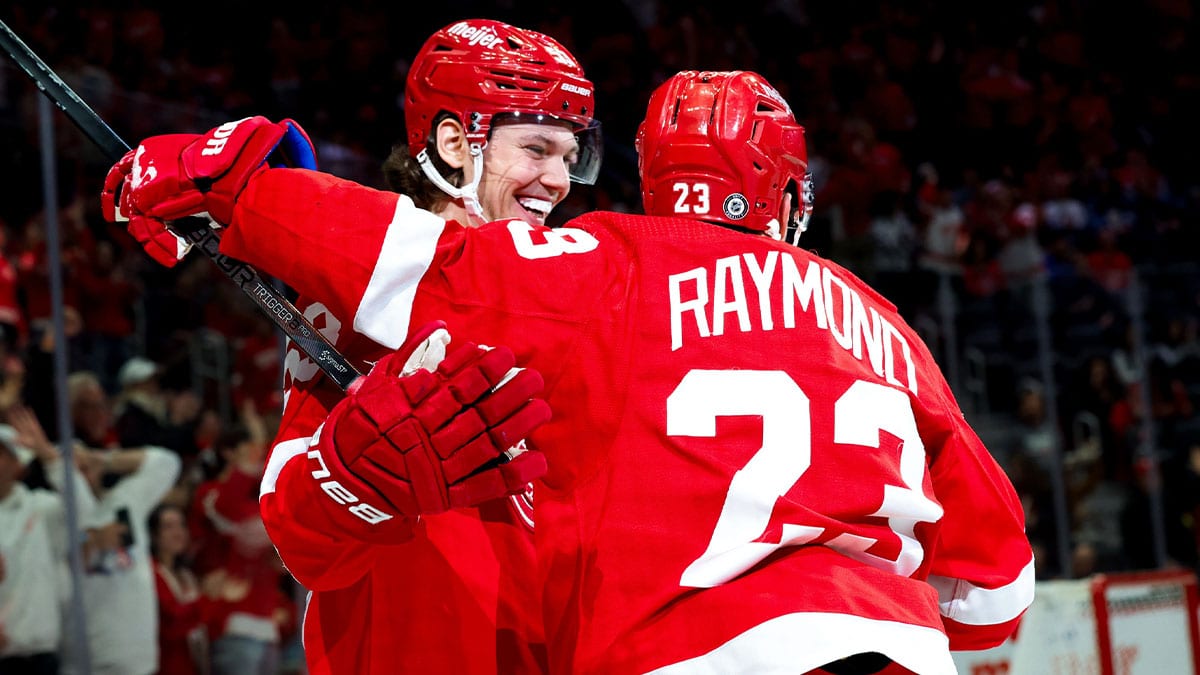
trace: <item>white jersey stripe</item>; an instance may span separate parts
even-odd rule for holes
[[[1013,582],[995,589],[985,589],[962,580],[931,575],[927,581],[938,590],[939,608],[942,615],[957,622],[970,625],[994,625],[1004,623],[1016,618],[1032,604],[1034,592],[1034,563],[1032,559]]]
[[[387,231],[378,261],[354,317],[354,330],[391,349],[399,348],[407,337],[417,285],[427,271],[435,254],[438,241],[445,227],[445,220],[427,211],[416,208],[411,199],[402,195],[398,200],[392,222]]]
[[[267,494],[274,493],[278,478],[287,462],[297,456],[307,453],[311,440],[310,436],[291,439],[277,444],[271,451],[260,486],[260,499]]]
[[[880,652],[919,675],[955,675],[957,671],[949,652],[947,635],[936,629],[891,621],[875,620],[839,613],[806,612],[782,615],[753,627],[705,654],[653,670],[649,675],[724,675],[730,673],[803,673],[844,657],[863,652]]]

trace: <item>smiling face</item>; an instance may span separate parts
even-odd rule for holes
[[[569,167],[576,162],[579,151],[578,142],[569,124],[554,122],[534,123],[495,120],[483,155],[483,167],[477,190],[479,201],[487,220],[520,219],[532,224],[544,224],[551,210],[566,197],[570,189]],[[442,152],[449,165],[464,169],[464,183],[472,182],[475,166],[461,152],[463,145],[454,144],[460,152],[451,157]],[[455,200],[442,211],[443,216],[470,223],[461,204]]]
[[[552,209],[565,198],[570,189],[568,168],[578,157],[578,144],[569,126],[556,124],[520,123],[507,123],[494,126],[488,144],[484,150],[483,174],[478,188],[479,198],[485,214],[492,220],[518,218],[533,224],[543,224]]]

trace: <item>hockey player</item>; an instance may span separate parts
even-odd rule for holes
[[[538,570],[553,673],[900,672],[941,675],[955,672],[949,650],[987,648],[1006,639],[1033,598],[1033,560],[1015,490],[965,421],[931,354],[890,303],[845,269],[793,245],[810,209],[803,132],[780,95],[756,74],[684,72],[657,89],[637,139],[647,216],[592,212],[552,231],[515,218],[473,229],[424,214],[399,197],[310,172],[274,168],[257,173],[237,199],[224,240],[226,253],[245,259],[319,297],[374,341],[393,344],[434,316],[482,342],[512,345],[518,360],[542,371],[554,419],[531,435],[531,444],[546,453],[550,471],[537,485]],[[175,217],[138,200],[136,185],[120,201],[141,217]],[[318,250],[321,224],[336,223],[339,244]],[[303,193],[311,211],[288,207]],[[300,253],[279,260],[279,248]]]
[[[334,508],[319,488],[308,440],[343,394],[294,346],[287,351],[284,418],[269,460],[261,503],[264,522],[288,569],[312,593],[303,629],[306,657],[311,673],[542,673],[545,653],[534,558],[530,480],[538,474],[539,453],[493,471],[492,492],[463,491],[453,509],[425,514],[415,529],[402,517],[373,523],[368,512]],[[402,221],[412,212],[439,224],[445,219],[472,226],[495,218],[517,218],[535,227],[568,193],[571,182],[594,183],[600,160],[599,130],[594,121],[593,87],[570,52],[546,35],[494,21],[477,19],[455,22],[434,33],[415,55],[404,92],[408,147],[399,146],[386,163],[386,173],[407,195],[367,218],[382,224],[397,219],[396,235],[422,225]],[[206,209],[219,220],[229,219],[234,199],[278,142],[294,163],[311,153],[307,139],[293,124],[271,125],[260,118],[233,125],[192,147],[191,159],[216,161],[213,184]],[[353,317],[303,293],[296,305],[346,356],[369,365],[397,348],[407,336],[376,341],[351,324]],[[128,229],[157,261],[172,266],[188,248],[157,223],[134,218]],[[312,252],[354,243],[324,225],[312,234],[331,237]],[[314,205],[298,198],[276,217],[290,218]],[[195,137],[178,137],[165,142],[181,150]],[[470,467],[461,463],[439,470],[460,473]],[[435,490],[441,474],[433,474],[424,489]],[[225,150],[205,156],[205,147]],[[169,210],[188,207],[158,203]]]

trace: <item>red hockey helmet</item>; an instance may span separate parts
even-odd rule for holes
[[[719,72],[682,71],[659,86],[651,96],[647,116],[638,129],[637,144],[644,210],[649,215],[693,217],[781,238],[779,218],[782,200],[790,189],[794,195],[788,237],[791,242],[803,231],[812,212],[812,186],[803,127],[798,124],[784,98],[758,74],[745,71]]]
[[[465,127],[469,143],[480,148],[485,147],[494,118],[510,115],[536,122],[551,119],[571,123],[580,145],[577,161],[568,169],[572,180],[593,185],[599,173],[601,150],[598,124],[594,119],[594,87],[575,58],[561,44],[546,35],[492,20],[473,19],[460,21],[438,30],[426,41],[414,59],[406,82],[405,113],[410,153],[415,157],[426,147],[436,120],[443,111],[454,115]]]

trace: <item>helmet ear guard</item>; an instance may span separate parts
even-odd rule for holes
[[[650,215],[691,217],[794,241],[807,225],[812,209],[812,189],[803,127],[798,124],[785,100],[758,74],[746,71],[709,72],[683,71],[668,79],[653,94],[637,136],[644,211]],[[789,186],[793,186],[793,215],[781,213]]]

